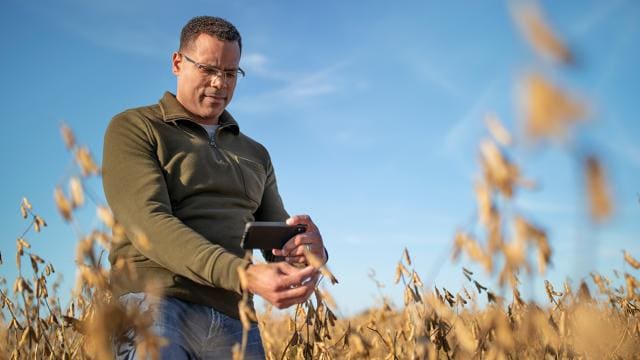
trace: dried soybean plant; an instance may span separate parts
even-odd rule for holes
[[[357,359],[433,359],[594,358],[637,358],[640,348],[639,281],[633,274],[614,271],[614,281],[594,272],[591,276],[599,294],[592,294],[586,281],[581,281],[576,288],[567,279],[558,290],[550,281],[544,281],[548,304],[524,301],[519,291],[520,277],[524,272],[544,276],[552,261],[552,250],[545,230],[525,214],[517,211],[517,195],[536,184],[526,177],[512,155],[519,145],[496,116],[487,116],[486,124],[491,137],[481,141],[479,155],[481,173],[475,184],[478,231],[463,228],[456,233],[453,243],[453,259],[464,253],[488,273],[497,275],[499,291],[495,292],[479,282],[470,269],[462,268],[462,274],[470,285],[455,294],[446,288],[425,289],[406,248],[397,266],[395,282],[403,285],[404,305],[399,310],[387,301],[356,316],[336,321],[330,338],[315,338],[314,349],[321,348],[327,352],[308,351],[304,346],[294,353],[279,350],[293,331],[290,343],[297,343],[300,336],[293,319],[273,319],[262,331],[269,358],[313,358],[317,357]],[[589,113],[586,104],[560,86],[541,68],[522,75],[522,122],[525,138],[528,142],[564,144],[575,136],[574,125],[585,122]],[[574,66],[575,58],[572,52],[554,32],[545,20],[541,11],[530,2],[513,8],[515,21],[537,55],[559,68]],[[584,168],[585,189],[589,215],[596,225],[612,215],[613,205],[602,162],[595,153],[577,153],[572,146],[563,146]],[[624,260],[636,271],[640,264],[631,254],[624,252]]]
[[[282,319],[273,319],[270,306],[264,314],[257,316],[251,309],[247,287],[246,273],[243,268],[238,269],[243,290],[243,298],[239,305],[239,312],[243,327],[242,343],[235,346],[233,350],[233,359],[243,359],[247,342],[247,334],[250,328],[250,321],[258,321],[266,354],[269,359],[296,359],[300,358],[309,359],[333,359],[333,353],[330,343],[333,338],[334,329],[337,318],[331,307],[335,308],[335,303],[330,295],[326,290],[322,290],[318,284],[321,284],[323,278],[328,278],[332,285],[339,282],[323,261],[307,250],[304,251],[308,264],[320,271],[321,277],[314,291],[315,303],[311,298],[301,304],[296,305],[293,316]],[[288,334],[288,339],[278,339],[284,334]],[[281,329],[284,322],[287,330]],[[252,256],[247,252],[247,256]]]
[[[544,281],[547,302],[540,304],[523,299],[519,291],[520,277],[527,273],[544,275],[552,260],[552,252],[545,230],[530,217],[517,210],[517,196],[534,185],[512,155],[521,146],[496,116],[487,116],[486,123],[490,136],[480,142],[478,159],[481,171],[474,188],[477,205],[477,226],[459,230],[453,238],[453,258],[464,254],[486,272],[497,276],[499,289],[495,291],[479,282],[473,268],[462,268],[461,274],[467,282],[458,293],[446,287],[427,288],[416,270],[415,260],[405,248],[396,267],[395,283],[402,285],[403,303],[399,308],[386,299],[360,314],[346,318],[336,317],[337,305],[321,285],[310,300],[297,306],[291,315],[274,315],[270,309],[256,315],[251,309],[247,291],[238,305],[244,330],[243,341],[233,349],[232,358],[243,359],[250,321],[258,321],[267,359],[584,359],[637,359],[640,347],[640,282],[637,277],[640,266],[637,255],[624,252],[625,272],[613,271],[614,277],[592,272],[590,281],[581,281],[575,286],[568,280],[561,284]],[[20,205],[21,214],[29,223],[16,242],[18,274],[11,293],[3,280],[0,286],[3,325],[0,330],[0,359],[45,358],[113,358],[111,347],[112,336],[133,328],[138,335],[136,342],[139,355],[156,357],[164,341],[150,332],[150,315],[135,308],[124,309],[113,299],[109,286],[109,273],[102,263],[103,252],[122,238],[124,231],[106,206],[87,190],[86,180],[101,173],[87,148],[78,146],[71,131],[63,125],[63,137],[77,164],[77,171],[67,177],[68,192],[60,186],[53,192],[59,212],[75,229],[80,239],[76,259],[79,276],[70,304],[63,310],[56,292],[57,284],[49,285],[54,269],[52,264],[33,253],[28,237],[47,225],[25,198]],[[564,144],[578,140],[575,125],[585,122],[589,113],[585,103],[558,84],[543,66],[521,76],[522,104],[521,111],[524,140],[536,143]],[[537,56],[546,60],[553,71],[562,71],[575,63],[575,56],[551,28],[538,8],[527,3],[513,8],[515,21]],[[605,221],[614,211],[605,167],[596,153],[577,153],[574,146],[562,146],[582,165],[588,213],[595,225]],[[92,203],[102,224],[100,229],[83,232],[74,213],[86,203],[87,198]],[[130,264],[120,258],[111,269],[111,276],[136,276]],[[309,255],[311,263],[333,282],[337,280],[319,260]],[[137,234],[140,246],[152,246],[144,234]],[[29,276],[22,266],[22,260],[28,258],[31,265]]]
[[[25,197],[20,205],[22,217],[29,221],[27,228],[17,240],[16,264],[18,268],[18,275],[13,288],[13,297],[7,289],[0,289],[3,310],[2,315],[10,323],[3,327],[2,350],[12,359],[54,358],[69,359],[113,359],[112,344],[114,337],[124,333],[129,329],[134,329],[138,336],[136,343],[138,354],[155,358],[163,341],[150,331],[150,315],[135,307],[123,308],[117,300],[112,298],[109,276],[135,276],[132,266],[122,260],[117,260],[110,273],[103,263],[103,256],[112,243],[122,238],[124,231],[114,219],[109,209],[88,190],[86,183],[92,177],[100,175],[100,168],[94,161],[87,147],[79,146],[72,132],[66,125],[61,125],[61,131],[65,145],[73,156],[73,170],[67,175],[68,191],[64,192],[62,184],[55,188],[54,199],[59,212],[64,220],[72,225],[79,239],[76,252],[77,281],[68,305],[64,311],[56,292],[58,284],[49,285],[51,276],[55,271],[53,265],[32,252],[27,237],[32,231],[39,232],[47,223],[33,211],[33,207]],[[95,207],[97,216],[102,222],[101,228],[84,232],[76,216],[76,211],[85,206],[87,198]],[[28,278],[22,267],[22,258],[29,256],[32,275]]]

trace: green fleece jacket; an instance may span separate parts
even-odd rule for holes
[[[119,258],[129,259],[136,268],[137,279],[112,278],[115,297],[130,292],[144,291],[147,285],[154,284],[166,295],[213,307],[231,317],[238,318],[237,302],[242,298],[237,267],[247,267],[250,261],[243,259],[245,251],[239,247],[245,224],[250,221],[283,221],[288,217],[278,192],[273,168],[267,149],[241,132],[237,123],[226,110],[219,118],[219,127],[215,136],[210,139],[205,129],[196,123],[171,93],[166,92],[158,104],[129,110],[115,116],[111,121],[105,135],[103,158],[103,181],[106,197],[116,219],[126,229],[126,239],[113,244],[109,257],[112,264]],[[139,231],[149,240],[150,247],[139,242]]]

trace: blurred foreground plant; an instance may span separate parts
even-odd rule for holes
[[[553,257],[545,230],[524,214],[513,210],[518,193],[534,186],[511,155],[518,143],[495,115],[485,119],[491,137],[481,141],[479,155],[480,175],[475,185],[478,231],[460,229],[453,239],[453,258],[464,254],[490,274],[497,273],[500,290],[495,291],[480,283],[471,269],[461,268],[468,285],[456,293],[445,287],[427,288],[415,268],[415,260],[405,248],[396,268],[395,284],[401,284],[404,296],[402,306],[397,307],[384,297],[380,307],[373,307],[359,315],[341,319],[336,316],[337,307],[327,290],[318,287],[313,298],[297,306],[292,314],[274,315],[269,307],[263,314],[254,314],[248,305],[248,292],[239,304],[241,319],[246,331],[250,320],[258,320],[268,359],[444,359],[461,358],[511,359],[638,358],[640,346],[640,282],[636,277],[640,262],[625,250],[623,258],[632,269],[622,274],[614,270],[614,280],[597,273],[591,273],[595,294],[584,280],[575,287],[567,281],[560,286],[544,281],[548,303],[527,302],[520,296],[519,278],[523,271],[544,275]],[[54,198],[61,216],[74,227],[79,239],[75,261],[78,273],[77,282],[68,306],[63,310],[55,283],[50,284],[54,266],[34,253],[27,237],[47,225],[25,198],[20,205],[21,214],[29,223],[17,240],[16,262],[18,275],[10,292],[4,279],[0,285],[2,325],[0,329],[0,359],[81,358],[111,359],[114,336],[124,336],[132,329],[137,333],[136,344],[139,356],[155,358],[165,341],[151,332],[151,315],[136,308],[124,308],[111,295],[109,276],[136,277],[131,265],[120,258],[109,271],[103,264],[103,254],[123,237],[124,230],[114,219],[111,211],[86,188],[87,178],[100,175],[100,168],[93,160],[87,147],[78,146],[71,130],[63,124],[62,136],[75,161],[75,169],[66,179],[68,192],[62,184],[55,189]],[[574,125],[584,122],[588,112],[583,102],[557,85],[544,71],[537,70],[522,77],[522,125],[527,139],[535,143],[566,141],[572,136]],[[527,5],[513,8],[517,24],[538,55],[556,66],[573,66],[575,56],[552,30],[539,9]],[[612,214],[613,206],[604,167],[596,154],[575,154],[583,166],[588,212],[595,224],[604,221]],[[98,229],[83,230],[75,213],[88,202],[94,206],[101,225]],[[247,340],[246,334],[230,356],[241,360]],[[310,259],[328,280],[337,281],[331,272],[316,259]],[[139,234],[137,244],[152,246],[144,234]],[[528,259],[532,249],[537,254],[535,264]],[[23,270],[22,261],[29,261],[30,268]]]

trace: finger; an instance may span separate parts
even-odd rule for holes
[[[302,303],[308,299],[315,289],[315,287],[319,278],[319,273],[310,278],[306,283],[300,286],[286,290],[281,293],[281,304],[284,307],[288,307],[294,304]]]
[[[291,264],[298,263],[306,263],[307,261],[305,256],[288,256],[290,257],[286,257],[285,260],[286,261]]]
[[[324,246],[315,244],[306,244],[296,248],[294,251],[286,255],[288,257],[304,256],[306,259],[308,256],[310,254],[325,262],[325,251]]]
[[[319,256],[319,252],[320,248],[316,245],[312,244],[305,244],[295,248],[294,250],[288,253],[284,253],[287,258],[290,257],[294,258],[295,257],[304,257],[309,252],[315,255],[315,256]]]
[[[312,293],[312,291],[307,291],[302,288],[298,288],[296,289],[304,290],[301,295],[284,299],[281,299],[280,302],[279,307],[282,309],[287,308],[293,305],[302,303],[306,301],[310,296]]]
[[[282,249],[282,253],[286,255],[290,253],[298,246],[304,244],[308,244],[313,242],[317,242],[319,238],[319,234],[309,233],[303,233],[295,236],[288,240],[285,244]]]
[[[292,216],[286,220],[287,225],[306,224],[307,226],[307,231],[318,231],[318,229],[314,222],[312,220],[310,216],[306,214],[302,214],[300,215],[296,215]]]
[[[298,245],[295,243],[295,239],[301,235],[296,235],[296,236],[288,240],[285,244],[280,251],[282,255],[279,256],[286,256]]]
[[[286,243],[285,244],[282,249],[285,254],[292,254],[296,248],[302,245],[309,245],[313,247],[322,247],[322,240],[320,234],[316,232],[307,233],[309,232],[297,235]]]
[[[274,264],[278,267],[279,275],[284,277],[280,280],[283,281],[289,282],[289,278],[290,278],[297,275],[298,274],[302,271],[308,271],[309,266],[302,268],[298,268],[293,266],[286,262],[278,262]]]
[[[297,287],[293,287],[280,291],[277,297],[277,304],[279,308],[285,308],[290,306],[294,304],[302,302],[306,294],[307,294],[307,290],[305,286],[301,286]]]
[[[283,279],[281,284],[286,288],[293,286],[297,286],[301,284],[305,279],[310,278],[318,272],[316,269],[311,266],[306,267],[301,269],[296,268],[286,262],[282,264],[285,265],[291,270],[287,269],[290,271]]]

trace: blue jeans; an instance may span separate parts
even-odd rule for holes
[[[164,337],[169,343],[160,349],[160,359],[232,359],[232,345],[242,342],[242,325],[240,321],[225,315],[207,306],[195,304],[171,297],[159,298],[143,293],[128,293],[120,297],[120,302],[126,307],[139,305],[141,313],[151,309],[154,321],[152,328],[156,335]],[[248,342],[245,354],[245,359],[265,359],[265,354],[257,325],[253,323],[248,335]],[[114,351],[117,359],[130,360],[139,358],[136,354],[135,341],[136,335],[131,328],[125,335],[125,340],[116,343]]]

